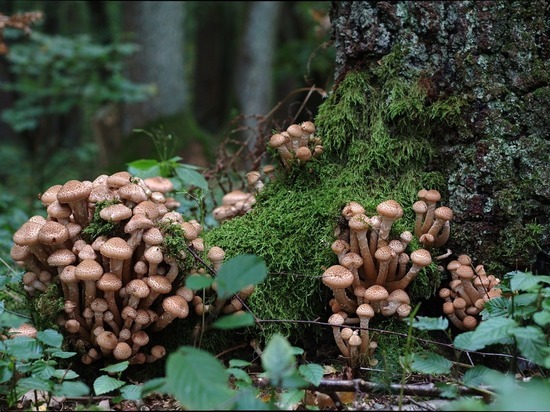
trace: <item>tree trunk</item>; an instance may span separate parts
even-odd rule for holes
[[[258,127],[258,118],[253,116],[262,116],[268,113],[273,103],[273,60],[275,49],[278,17],[282,4],[276,1],[254,1],[250,3],[250,8],[238,62],[237,74],[234,87],[241,113],[246,116],[245,125],[251,128]],[[258,131],[252,130],[244,134],[249,151],[254,151],[258,135]]]
[[[123,3],[123,32],[134,34],[130,40],[140,46],[140,50],[134,54],[126,66],[127,70],[126,77],[133,82],[145,84],[153,84],[156,89],[156,94],[145,102],[134,104],[127,104],[123,110],[123,133],[126,134],[162,116],[166,116],[184,111],[188,98],[188,91],[185,68],[184,49],[184,19],[185,13],[184,2],[178,1],[129,1]]]
[[[404,81],[414,80],[425,91],[427,104],[434,105],[453,97],[461,101],[458,120],[451,125],[439,125],[428,139],[437,148],[437,155],[426,166],[426,170],[441,172],[446,179],[441,188],[442,203],[452,208],[455,214],[449,246],[456,254],[465,253],[470,255],[476,264],[482,263],[501,275],[512,269],[529,270],[538,250],[550,253],[550,121],[548,115],[550,99],[550,6],[546,0],[527,2],[492,1],[354,1],[332,2],[331,17],[336,53],[335,90],[351,71],[368,73],[371,77],[383,58],[399,48],[402,64],[398,77]]]

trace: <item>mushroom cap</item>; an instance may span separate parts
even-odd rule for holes
[[[244,200],[242,201],[249,199],[252,194],[248,193],[244,193],[246,192],[237,189],[232,191],[225,194],[222,198],[222,205],[233,205],[239,201]]]
[[[105,241],[100,247],[100,252],[103,256],[114,259],[123,260],[129,259],[133,255],[133,250],[128,244],[125,240],[119,237],[112,237]]]
[[[87,200],[89,195],[92,190],[92,182],[88,181],[81,181],[72,179],[63,184],[57,193],[57,200],[61,203],[67,203],[76,202],[82,200]]]
[[[397,307],[396,312],[399,317],[403,318],[409,315],[412,309],[412,307],[408,304],[402,304]]]
[[[246,174],[246,177],[248,185],[252,186],[253,185],[260,180],[261,176],[260,172],[255,170],[253,171],[251,171]]]
[[[105,272],[96,282],[96,287],[101,290],[105,292],[109,291],[111,292],[115,292],[121,289],[122,285],[122,281],[116,274],[109,272]]]
[[[464,318],[462,321],[464,325],[464,327],[468,330],[474,330],[477,326],[478,323],[476,318],[473,316],[469,315],[465,317]]]
[[[141,279],[133,279],[125,287],[127,294],[135,296],[141,299],[146,297],[150,294],[150,289],[145,281]]]
[[[62,203],[56,200],[54,202],[48,205],[47,210],[47,214],[51,217],[57,219],[65,219],[70,217],[72,213],[72,210],[68,204]]]
[[[447,265],[447,270],[449,270],[451,272],[455,271],[461,265],[459,261],[458,263],[458,260],[451,260]]]
[[[172,284],[165,276],[157,275],[153,275],[145,278],[144,279],[151,291],[162,294],[166,294],[170,292],[172,288]]]
[[[132,352],[131,348],[129,344],[125,342],[118,342],[116,346],[112,351],[112,354],[115,359],[119,360],[123,360],[127,359],[131,356]]]
[[[427,212],[427,207],[426,203],[422,200],[417,200],[419,201],[414,202],[412,206],[413,211],[418,214],[422,214]]]
[[[301,126],[301,127],[304,132],[308,134],[313,134],[316,130],[316,128],[313,122],[309,121],[305,121],[299,125]]]
[[[356,310],[356,314],[361,318],[370,318],[374,317],[375,313],[374,310],[371,305],[367,303],[362,303],[364,304],[359,305]]]
[[[187,221],[188,222],[181,222],[180,225],[183,230],[184,236],[187,240],[193,240],[197,238],[198,237],[198,233],[195,226],[191,223]]]
[[[150,339],[148,334],[144,331],[142,330],[138,330],[131,335],[132,342],[140,346],[146,346]]]
[[[160,345],[156,345],[151,348],[151,355],[156,358],[158,359],[163,358],[166,354],[166,350],[164,346]]]
[[[462,265],[466,265],[468,266],[472,264],[472,261],[470,257],[466,254],[462,254],[457,257],[457,261]]]
[[[343,328],[340,332],[342,339],[346,340],[350,339],[353,334],[353,330],[351,328],[345,327],[347,328]]]
[[[296,158],[303,162],[306,162],[311,159],[313,154],[312,153],[310,149],[306,146],[302,146],[297,149],[295,153]]]
[[[365,210],[363,206],[359,203],[355,201],[351,201],[346,204],[342,210],[342,215],[347,218],[350,219],[353,215],[360,214],[364,214]]]
[[[148,199],[147,195],[142,187],[136,183],[129,182],[125,185],[119,188],[117,192],[118,196],[122,199],[128,200],[137,204]]]
[[[217,246],[212,246],[209,250],[207,254],[207,258],[212,262],[222,261],[225,257],[225,252],[222,248]]]
[[[109,307],[107,302],[105,299],[101,298],[95,298],[91,303],[90,308],[95,312],[103,312],[107,311]]]
[[[411,242],[414,236],[413,235],[410,231],[405,231],[400,234],[400,239],[403,244],[407,244]]]
[[[105,184],[111,189],[118,189],[129,183],[133,176],[129,172],[125,171],[120,171],[114,173],[107,177]]]
[[[100,216],[103,220],[108,221],[119,221],[131,218],[133,213],[131,209],[125,205],[121,203],[115,203],[117,204],[112,204],[105,207],[100,211]]]
[[[143,214],[134,214],[130,219],[124,226],[124,233],[130,233],[139,230],[146,230],[154,227],[154,222],[145,215]]]
[[[112,350],[117,347],[118,343],[118,337],[112,332],[107,330],[103,332],[102,332],[96,337],[96,341],[99,346],[105,349]]]
[[[159,229],[155,227],[152,227],[144,232],[142,239],[146,244],[151,245],[161,245],[164,239],[164,237]]]
[[[370,227],[369,220],[368,216],[364,213],[354,213],[350,218],[348,222],[349,227],[353,230],[358,232],[359,231],[367,231]]]
[[[96,260],[90,259],[84,259],[77,265],[75,271],[75,275],[76,279],[83,281],[96,281],[100,279],[104,272],[102,267]]]
[[[171,296],[167,297],[163,300],[162,305],[163,309],[167,312],[179,318],[184,318],[188,316],[189,312],[189,307],[187,301],[182,296],[176,295]]]
[[[68,230],[64,225],[60,223],[55,221],[49,220],[41,227],[38,233],[38,238],[39,242],[45,245],[58,245],[64,242],[69,239],[69,234]]]
[[[157,219],[160,213],[159,205],[151,200],[146,200],[137,204],[132,210],[134,215],[140,214],[144,215],[149,219],[153,220]]]
[[[152,192],[160,192],[164,194],[170,192],[174,190],[174,186],[170,179],[160,176],[155,176],[153,177],[149,177],[144,179],[145,184],[150,188]]]
[[[444,302],[443,307],[443,312],[447,315],[452,314],[456,311],[452,302],[448,301],[449,302]]]
[[[330,324],[333,326],[339,326],[344,324],[345,320],[345,318],[339,313],[335,313],[329,317],[328,322]]]
[[[144,258],[150,263],[156,264],[160,264],[163,260],[164,254],[163,256],[162,249],[158,246],[150,246],[144,253]]]
[[[391,219],[397,219],[403,216],[403,210],[400,204],[396,201],[392,199],[389,199],[378,204],[376,208],[377,213],[384,218]]]
[[[395,252],[389,247],[391,246],[385,246],[378,248],[375,253],[375,258],[380,262],[386,262],[390,260],[394,255],[395,257]]]
[[[78,282],[78,280],[76,277],[76,266],[72,265],[68,265],[63,268],[63,269],[59,275],[59,280],[62,282],[67,284],[72,283]]]
[[[328,287],[332,289],[344,289],[352,285],[354,279],[354,275],[347,269],[341,265],[333,265],[326,269],[322,276],[322,282]]]
[[[465,280],[470,280],[474,278],[475,274],[471,266],[462,265],[456,269],[456,273],[459,278]]]
[[[103,184],[99,184],[95,186],[94,185],[88,197],[88,202],[93,203],[97,203],[101,201],[110,201],[115,199],[115,194],[107,185]]]
[[[60,184],[55,184],[39,195],[39,198],[43,205],[46,207],[55,201],[57,201],[57,192],[61,189],[62,185]]]
[[[342,258],[341,265],[345,267],[349,270],[350,268],[354,268],[357,269],[363,265],[363,260],[361,256],[357,253],[351,252],[349,252]]]
[[[364,299],[370,302],[379,302],[388,298],[389,294],[388,292],[383,286],[379,285],[373,285],[368,288],[367,288],[365,292]]]
[[[55,267],[61,267],[65,266],[70,265],[75,262],[76,256],[73,252],[67,249],[57,249],[48,256],[47,262],[50,266]]]
[[[453,211],[451,208],[444,206],[440,206],[434,210],[434,217],[445,221],[450,221],[453,217]]]
[[[423,267],[427,266],[431,264],[432,260],[430,252],[425,249],[417,249],[410,254],[410,259],[415,265]]]
[[[387,299],[389,301],[394,301],[407,304],[410,304],[410,298],[406,291],[402,289],[394,289],[389,295]]]
[[[426,191],[423,198],[426,203],[432,203],[434,204],[440,200],[441,200],[441,195],[438,191],[434,189],[431,189]]]
[[[337,239],[331,244],[331,248],[334,253],[338,255],[338,254],[343,253],[350,250],[350,244],[346,241],[342,239]]]
[[[38,234],[42,226],[42,224],[30,220],[23,223],[19,229],[15,232],[12,238],[15,244],[22,246],[26,246],[34,244],[38,242]]]
[[[297,124],[291,124],[286,130],[288,134],[289,134],[291,138],[299,138],[301,137],[303,133],[303,129]]]
[[[348,343],[350,347],[358,347],[361,345],[362,341],[361,337],[357,334],[355,333],[354,332],[350,338],[349,337]]]
[[[37,329],[33,326],[27,323],[23,323],[18,327],[14,327],[9,329],[8,332],[12,335],[9,337],[20,336],[25,336],[33,338],[35,338],[37,334]]]
[[[460,297],[456,297],[453,301],[453,305],[455,309],[465,309],[467,305],[467,303],[464,299]]]
[[[405,248],[403,244],[400,240],[396,239],[392,239],[388,244],[387,246],[397,255],[399,255],[403,252]]]
[[[275,148],[277,148],[285,144],[286,140],[285,136],[284,136],[281,134],[277,133],[272,135],[268,143],[270,147]]]

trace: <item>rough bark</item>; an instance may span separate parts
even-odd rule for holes
[[[182,111],[186,108],[188,91],[184,63],[184,19],[185,15],[184,2],[178,1],[129,1],[123,3],[123,24],[124,32],[133,34],[131,41],[137,44],[142,48],[134,54],[126,66],[128,79],[136,83],[145,84],[154,84],[157,90],[155,96],[142,103],[125,105],[123,112],[123,130],[125,134],[135,128],[140,127],[159,117],[171,115]]]
[[[429,167],[442,172],[447,180],[443,201],[455,211],[450,245],[457,253],[469,253],[476,263],[483,263],[500,270],[511,269],[528,270],[540,246],[545,254],[550,252],[550,184],[550,121],[547,115],[550,101],[550,4],[543,0],[528,2],[493,1],[356,1],[332,2],[331,15],[336,52],[336,84],[351,70],[369,70],[398,45],[405,51],[402,77],[422,81],[429,102],[456,96],[464,101],[457,126],[447,128],[433,139],[439,154]]]

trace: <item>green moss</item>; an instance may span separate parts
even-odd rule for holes
[[[101,236],[114,237],[123,237],[124,232],[122,225],[118,222],[104,220],[100,215],[101,210],[110,205],[118,203],[120,202],[117,200],[112,200],[108,201],[103,201],[97,202],[92,219],[88,225],[82,230],[82,237],[90,244],[96,239]]]
[[[283,177],[267,185],[259,195],[252,211],[241,217],[229,221],[203,235],[208,246],[218,245],[224,249],[227,257],[251,252],[263,258],[268,266],[269,276],[248,300],[250,308],[258,318],[266,320],[289,320],[285,322],[264,323],[257,331],[260,337],[266,337],[277,331],[297,339],[307,337],[314,340],[319,328],[304,327],[292,320],[311,320],[323,316],[330,293],[319,280],[325,268],[338,262],[330,248],[342,207],[352,199],[362,204],[369,215],[373,215],[377,204],[392,197],[403,206],[405,214],[394,226],[392,232],[395,237],[403,230],[413,230],[414,214],[410,208],[420,187],[442,190],[445,182],[441,174],[426,170],[434,151],[429,139],[436,130],[451,121],[460,109],[460,102],[454,99],[430,102],[419,79],[407,80],[400,75],[400,52],[396,52],[383,58],[378,68],[358,72],[349,72],[319,109],[315,123],[325,149],[323,157],[300,167],[296,165]],[[430,297],[439,284],[439,274],[434,263],[416,279],[412,288],[413,300]],[[418,249],[418,242],[410,245]]]
[[[38,330],[43,330],[49,328],[57,329],[57,318],[64,308],[64,300],[63,295],[56,283],[52,282],[48,287],[45,292],[39,294],[34,298],[30,298],[30,304],[33,309],[31,313],[33,324]]]

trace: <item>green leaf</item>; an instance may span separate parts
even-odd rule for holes
[[[31,376],[33,377],[28,377],[17,380],[17,384],[18,390],[24,390],[24,391],[28,390],[51,391],[52,382],[46,379],[42,379],[37,377]]]
[[[261,401],[258,397],[258,389],[251,387],[247,387],[236,392],[234,410],[248,410],[252,411],[267,410],[274,410],[275,408],[270,404]]]
[[[319,385],[322,379],[324,372],[324,368],[320,365],[312,363],[308,364],[304,364],[299,366],[298,370],[305,380],[314,385],[317,386]]]
[[[258,256],[250,254],[242,254],[234,257],[223,263],[216,277],[217,287],[217,294],[222,299],[227,299],[244,288],[250,285],[255,285],[263,281],[267,275],[267,268],[265,262]]]
[[[289,389],[279,395],[279,399],[277,405],[283,410],[293,410],[296,405],[301,402],[304,396],[305,392],[304,390],[296,389]]]
[[[100,369],[102,371],[104,371],[110,373],[117,373],[125,371],[128,367],[130,362],[126,361],[122,361],[108,366]]]
[[[178,400],[186,409],[197,410],[231,409],[233,401],[234,391],[229,388],[228,384],[229,374],[218,359],[209,353],[202,350],[187,346],[182,346],[168,357],[166,365],[166,382],[164,389]]]
[[[126,385],[120,389],[121,394],[124,399],[129,400],[140,400],[142,397],[141,390],[142,392],[142,386],[140,385]]]
[[[545,310],[536,313],[533,315],[533,319],[539,326],[544,327],[550,325],[550,310]]]
[[[478,350],[484,348],[485,346],[497,343],[508,344],[512,343],[512,341],[509,333],[512,328],[517,326],[517,323],[512,319],[500,317],[483,320],[474,331],[468,332],[464,332],[455,337],[454,342],[455,347],[465,350],[472,351]]]
[[[547,379],[542,379],[534,376],[532,379],[526,382],[521,382],[513,387],[512,390],[500,391],[499,389],[500,396],[496,397],[494,403],[490,405],[492,411],[548,411],[550,403],[550,381]]]
[[[79,374],[72,370],[68,369],[56,369],[54,372],[53,377],[59,379],[67,380],[71,380],[79,377]]]
[[[437,354],[430,352],[423,352],[421,353],[412,353],[412,359],[411,368],[416,371],[421,373],[433,375],[434,374],[447,374],[451,372],[452,362],[445,358]]]
[[[533,326],[527,326],[523,327],[517,327],[510,330],[510,333],[514,335],[518,349],[524,357],[539,365],[546,367],[550,358],[550,348],[547,337],[540,328]]]
[[[229,366],[235,368],[241,368],[246,367],[251,365],[251,362],[239,359],[230,359],[229,362]]]
[[[481,312],[482,320],[485,320],[489,318],[502,316],[506,316],[509,314],[511,303],[510,299],[502,297],[497,297],[491,299],[484,303],[484,308]]]
[[[78,353],[74,352],[58,351],[54,351],[56,352],[52,352],[51,355],[53,357],[65,359],[75,356]]]
[[[284,378],[293,374],[296,370],[295,357],[292,353],[291,345],[289,343],[283,336],[277,333],[271,337],[261,357],[262,366],[268,379],[276,386],[281,385]]]
[[[213,322],[212,327],[219,329],[234,329],[244,327],[251,326],[255,324],[255,320],[252,314],[248,312],[240,312],[220,317],[220,318]]]
[[[417,329],[422,330],[447,330],[448,326],[449,326],[448,319],[444,317],[434,318],[430,317],[418,316],[413,320],[412,326]]]
[[[299,347],[291,346],[291,350],[293,355],[298,356],[304,354],[304,349]]]
[[[97,396],[110,392],[119,388],[126,384],[125,382],[105,375],[102,375],[95,380],[93,384],[94,391]]]
[[[46,345],[56,348],[61,348],[63,341],[63,336],[58,332],[52,329],[45,329],[47,330],[37,332],[37,339],[42,342]]]
[[[230,374],[234,376],[237,380],[250,384],[252,383],[252,379],[251,378],[246,371],[243,370],[238,368],[228,368],[227,371]]]
[[[486,382],[493,372],[493,370],[485,366],[481,365],[477,365],[472,368],[468,369],[465,373],[463,377],[463,385],[471,387],[478,387]]]
[[[53,392],[53,395],[61,397],[74,397],[87,396],[90,392],[89,387],[84,383],[80,381],[73,382],[69,381],[64,381],[59,385],[55,385]]]
[[[42,360],[37,360],[32,364],[31,371],[32,375],[44,379],[48,379],[53,376],[55,372],[55,368],[46,362]]]
[[[535,276],[530,272],[523,273],[525,272],[513,271],[515,272],[509,272],[513,274],[510,278],[510,289],[513,291],[528,291],[532,290],[537,287],[540,283],[545,282],[549,283],[550,277],[548,276]]]
[[[35,339],[24,336],[18,336],[11,339],[6,340],[4,343],[6,347],[6,352],[13,356],[21,361],[25,361],[33,359],[37,359],[41,358],[43,354],[41,345]]]
[[[14,371],[14,365],[10,362],[8,362],[0,360],[0,383],[2,383],[6,382],[12,378]]]
[[[128,172],[135,176],[144,177],[139,175],[142,172],[147,172],[154,168],[159,166],[159,162],[155,159],[140,159],[127,163],[128,168]],[[146,176],[149,177],[151,176]]]
[[[435,382],[435,387],[440,390],[440,395],[442,398],[446,398],[450,399],[455,398],[457,397],[459,393],[458,390],[457,385],[449,382]]]
[[[190,186],[194,186],[206,191],[208,188],[208,183],[202,174],[183,164],[178,164],[175,170],[177,176],[183,181],[185,185]]]
[[[194,291],[200,290],[204,288],[210,287],[214,279],[211,277],[199,274],[190,274],[185,280],[185,286],[189,288]]]
[[[166,382],[166,378],[165,377],[161,377],[159,378],[155,378],[145,381],[142,386],[142,396],[144,396],[157,392],[161,393],[166,392],[165,387]]]

